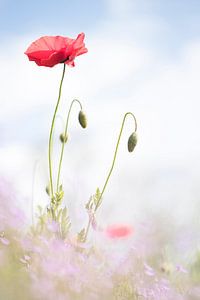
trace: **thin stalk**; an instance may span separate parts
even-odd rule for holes
[[[58,171],[57,178],[57,193],[59,190],[60,180],[60,176],[62,164],[63,157],[65,145],[65,142],[63,142],[62,145],[60,155]],[[67,136],[69,120],[71,112],[72,107],[75,102],[77,102],[80,106],[80,107],[82,111],[82,106],[80,101],[78,99],[74,99],[71,103],[68,113],[66,122],[65,126],[64,135],[65,138]]]
[[[53,183],[52,170],[52,157],[51,159],[52,153],[52,139],[53,131],[55,123],[55,120],[58,108],[60,101],[62,89],[62,86],[65,73],[65,69],[66,65],[64,63],[63,68],[63,70],[61,79],[59,89],[59,91],[57,103],[55,108],[51,125],[50,133],[49,137],[48,152],[48,157],[49,169],[50,187],[50,193],[52,199],[54,195]]]

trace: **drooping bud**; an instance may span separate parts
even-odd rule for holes
[[[62,134],[60,134],[60,140],[62,143],[66,143],[68,139],[68,135],[66,134],[65,136],[62,132]]]
[[[134,149],[137,143],[137,137],[136,132],[135,132],[131,134],[128,140],[128,150],[129,152],[133,152]]]
[[[87,126],[87,119],[85,113],[81,110],[79,113],[78,118],[79,122],[82,127],[82,128],[86,128]]]
[[[45,189],[46,193],[50,196],[50,188],[48,184]]]

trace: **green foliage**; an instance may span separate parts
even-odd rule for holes
[[[199,283],[200,281],[200,250],[198,250],[195,257],[194,261],[191,267],[191,272],[193,281]]]
[[[60,226],[61,236],[64,240],[65,239],[68,233],[71,226],[70,220],[67,212],[67,208],[65,207],[64,209],[60,209],[62,210],[59,214],[59,219],[57,219],[58,223],[60,223]]]
[[[85,207],[86,207],[87,210],[93,211],[95,212],[99,206],[100,206],[102,201],[100,189],[98,188],[97,187],[95,194],[91,196],[88,202]]]
[[[116,285],[114,289],[114,291],[113,296],[114,296],[113,300],[137,300],[141,299],[138,294],[134,289],[130,281],[126,278],[122,278]]]
[[[101,193],[98,187],[96,190],[95,196],[94,194],[93,199],[95,206],[95,207],[99,207],[101,203]]]
[[[77,235],[77,241],[81,243],[83,243],[85,240],[85,228],[83,228]]]
[[[56,209],[62,202],[62,200],[64,196],[64,192],[61,184],[59,188],[59,189],[52,198],[51,200],[51,204],[54,209]]]
[[[35,235],[45,233],[45,234],[50,233],[51,233],[49,229],[48,228],[48,224],[53,221],[57,223],[58,224],[59,232],[56,234],[60,234],[61,238],[65,239],[66,238],[68,233],[71,226],[70,220],[68,214],[67,208],[60,208],[56,210],[52,211],[52,209],[50,208],[44,209],[40,206],[38,206],[37,221],[36,225],[31,227],[31,233]]]
[[[36,215],[37,219],[37,221],[36,225],[31,228],[31,232],[34,234],[41,234],[45,229],[47,222],[48,218],[48,214],[50,214],[39,205],[37,208],[38,211]]]

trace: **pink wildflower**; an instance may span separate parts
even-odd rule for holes
[[[7,246],[10,244],[10,241],[4,237],[0,237],[0,239],[1,243]]]

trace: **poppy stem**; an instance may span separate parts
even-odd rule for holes
[[[126,119],[128,115],[132,116],[134,120],[134,127],[135,125],[134,133],[136,133],[137,129],[137,122],[136,118],[132,112],[127,112],[124,116],[120,130],[118,137],[117,143],[116,145],[114,154],[112,163],[106,179],[99,198],[97,203],[96,204],[94,208],[94,214],[95,214],[101,203],[102,198],[108,183],[114,167],[116,159],[119,146],[123,130],[125,122]],[[85,234],[84,241],[86,241],[89,231],[91,223],[91,219],[89,219]]]
[[[64,140],[62,143],[62,146],[60,154],[59,164],[57,178],[57,193],[59,190],[60,180],[60,176],[62,164],[63,157],[65,145],[66,143]],[[71,103],[68,113],[65,126],[64,134],[64,138],[67,138],[68,134],[67,135],[68,131],[68,128],[69,120],[71,112],[72,107],[75,102],[77,102],[79,105],[81,110],[82,110],[82,106],[81,102],[77,99],[74,99]]]
[[[60,101],[62,89],[62,86],[65,73],[65,69],[66,65],[64,63],[63,68],[63,70],[61,79],[59,89],[58,99],[57,102],[54,112],[52,121],[51,126],[49,137],[48,152],[48,156],[49,170],[50,188],[50,192],[51,200],[54,196],[53,180],[52,171],[52,139],[55,122],[57,112]]]

